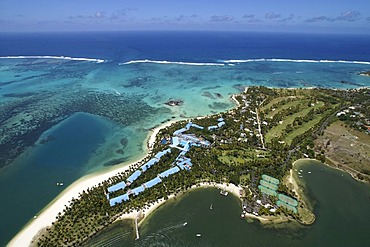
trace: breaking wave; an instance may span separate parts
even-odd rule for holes
[[[370,65],[370,62],[364,61],[356,61],[336,60],[310,60],[304,59],[304,60],[284,59],[266,59],[262,58],[260,59],[256,59],[236,60],[220,60],[220,62],[229,64],[232,63],[239,63],[258,62],[287,62],[306,63],[338,63],[357,64],[361,64]]]
[[[107,61],[102,59],[84,58],[79,58],[64,56],[2,56],[4,57],[0,57],[0,59],[58,59],[74,61],[85,61],[99,63],[103,63]]]
[[[181,65],[200,66],[223,66],[226,64],[222,63],[203,63],[189,62],[185,62],[167,61],[163,61],[144,59],[146,60],[134,60],[122,63],[119,63],[119,65],[126,65],[140,63],[147,63],[166,64],[173,64]]]

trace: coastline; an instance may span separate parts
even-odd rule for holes
[[[171,199],[175,198],[176,197],[180,197],[186,193],[190,192],[195,189],[202,188],[210,188],[208,187],[216,188],[222,190],[224,190],[232,194],[238,198],[240,199],[240,195],[239,192],[242,188],[230,183],[228,184],[225,183],[223,184],[211,182],[202,182],[196,184],[192,186],[187,190],[175,196],[174,194],[169,195],[167,199],[162,198],[149,206],[148,208],[145,208],[138,211],[136,210],[130,213],[125,213],[119,216],[115,221],[126,219],[130,219],[134,220],[137,216],[139,213],[141,216],[141,220],[140,218],[139,226],[143,223],[145,219],[157,209]],[[261,218],[256,216],[251,214],[252,217],[257,218]],[[261,220],[265,220],[262,217]]]
[[[32,219],[16,234],[6,246],[31,246],[37,238],[40,232],[42,232],[47,227],[51,226],[59,212],[63,212],[63,209],[70,204],[70,199],[79,197],[79,192],[95,186],[113,176],[130,169],[130,166],[146,158],[151,152],[156,140],[156,137],[159,131],[179,121],[189,119],[185,118],[183,119],[176,119],[168,121],[149,130],[148,134],[143,143],[143,149],[145,152],[134,160],[120,163],[108,170],[95,172],[82,177],[70,185],[53,200],[48,204]],[[161,199],[160,201],[152,205],[147,209],[143,211],[144,219],[167,200]],[[135,219],[138,213],[139,212],[135,211],[129,214],[124,214],[117,218],[119,219]],[[170,194],[169,198],[175,196]]]
[[[68,187],[42,210],[36,218],[30,220],[12,239],[7,246],[27,246],[32,245],[37,237],[43,229],[52,225],[52,223],[59,212],[62,212],[66,205],[69,205],[72,198],[78,198],[81,191],[86,190],[121,172],[128,170],[132,164],[139,162],[150,154],[156,141],[156,137],[160,130],[169,126],[172,124],[185,119],[176,119],[164,123],[150,130],[143,144],[145,152],[135,160],[121,163],[109,170],[89,174],[76,181]],[[169,199],[175,197],[175,195],[169,195],[167,199],[162,199],[152,204],[147,208],[121,215],[115,220],[126,219],[135,219],[140,213],[141,219],[139,225],[154,211]],[[231,193],[241,200],[239,192],[241,188],[233,184],[220,184],[212,182],[203,182],[192,186],[187,192],[193,189],[204,187],[202,188],[213,187],[222,189]],[[279,223],[287,220],[277,216],[258,216],[248,213],[244,215],[248,218],[257,219],[262,223]],[[237,107],[240,103],[234,98],[235,94],[231,98]]]
[[[187,190],[175,196],[174,194],[169,195],[167,200],[163,198],[152,204],[148,207],[140,210],[136,210],[130,213],[125,213],[119,216],[115,221],[126,219],[134,220],[139,215],[141,218],[138,224],[139,226],[157,209],[171,199],[176,197],[180,197],[186,193],[190,192],[195,189],[202,188],[215,188],[229,192],[235,196],[241,201],[240,191],[242,188],[231,183],[202,182],[200,182],[192,186]],[[273,224],[277,224],[287,222],[290,220],[288,217],[279,215],[273,216],[257,216],[253,214],[249,213],[245,213],[245,217],[251,219],[259,220],[261,224],[266,225]],[[317,160],[307,158],[303,158],[298,160],[293,163],[293,169],[289,170],[289,175],[286,176],[286,181],[293,186],[293,191],[297,196],[300,201],[302,201],[307,205],[306,199],[303,195],[304,192],[300,189],[298,184],[293,175],[293,170],[296,163],[301,161],[308,160]],[[303,222],[299,222],[306,225],[312,224],[315,220],[314,214],[311,221]]]
[[[58,213],[63,211],[65,206],[69,205],[72,198],[78,198],[81,191],[86,190],[121,172],[128,170],[132,164],[139,162],[149,155],[155,142],[157,133],[162,129],[167,127],[180,120],[173,120],[162,124],[150,130],[143,144],[145,147],[145,153],[140,156],[135,160],[121,163],[109,170],[96,172],[85,176],[79,179],[66,188],[66,189],[40,211],[36,218],[31,219],[11,240],[6,246],[30,246],[33,242],[40,231],[51,225]],[[160,204],[151,206],[148,211],[148,214],[155,210]],[[135,218],[137,213],[133,214],[133,218]]]

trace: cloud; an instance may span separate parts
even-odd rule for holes
[[[281,14],[276,14],[273,12],[269,12],[265,14],[265,18],[268,19],[276,19],[281,18]]]
[[[360,19],[360,14],[361,16],[360,12],[351,10],[347,10],[349,11],[346,11],[342,13],[340,13],[342,14],[335,19],[338,20],[343,21],[347,21],[351,22],[356,21]]]
[[[210,17],[210,22],[229,22],[233,20],[234,19],[233,16],[227,15],[215,15]]]
[[[278,20],[278,22],[282,22],[283,23],[290,21],[292,21],[295,17],[294,13],[293,15],[292,13],[289,17],[283,18]]]
[[[175,21],[181,21],[179,22],[184,21],[187,19],[188,19],[188,17],[184,15],[180,15],[180,16],[174,18]]]
[[[360,12],[351,10],[349,10],[342,13],[338,16],[334,18],[326,16],[319,16],[307,19],[303,22],[313,23],[314,22],[322,22],[326,21],[330,22],[339,21],[345,21],[352,22],[356,21],[360,19]]]
[[[321,22],[326,21],[331,21],[335,20],[326,16],[320,16],[311,18],[305,20],[304,22],[311,23]]]
[[[70,23],[74,23],[73,22],[81,24],[86,23],[103,23],[108,21],[112,23],[115,22],[122,22],[126,21],[126,19],[130,12],[137,11],[137,9],[128,8],[124,8],[113,12],[97,11],[96,12],[89,15],[77,15],[69,16],[68,18]]]
[[[263,21],[259,19],[255,18],[253,18],[249,20],[248,19],[247,23],[262,23]]]
[[[253,18],[256,16],[253,14],[246,14],[242,17],[244,18],[251,19],[249,18]]]

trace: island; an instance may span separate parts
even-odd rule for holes
[[[302,171],[295,166],[295,161],[302,159],[316,159],[324,163],[349,172],[355,178],[365,182],[370,182],[370,156],[367,151],[358,150],[359,145],[363,150],[370,145],[370,88],[364,88],[345,90],[338,90],[322,88],[299,89],[255,87],[248,87],[240,94],[231,96],[237,106],[229,111],[208,116],[168,123],[155,129],[148,143],[149,149],[147,155],[139,161],[99,177],[99,182],[83,190],[78,191],[78,196],[69,199],[65,206],[55,217],[54,221],[46,216],[39,220],[40,225],[32,222],[23,231],[35,226],[46,226],[42,229],[33,229],[37,234],[30,243],[35,246],[71,246],[83,243],[117,220],[129,218],[135,222],[137,237],[139,224],[154,210],[168,199],[180,195],[200,186],[219,188],[221,196],[232,193],[241,200],[240,218],[257,218],[262,224],[276,224],[289,221],[296,221],[302,224],[312,224],[315,220],[312,206],[305,196],[304,189],[298,181]],[[337,150],[347,145],[346,141],[337,142],[338,135],[346,135],[351,141],[353,150],[344,155],[334,155]],[[16,237],[11,244],[22,243],[21,237]],[[354,156],[362,158],[360,166]],[[79,189],[92,183],[86,183]]]

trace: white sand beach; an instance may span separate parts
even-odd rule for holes
[[[128,163],[123,163],[118,165],[110,171],[95,173],[83,177],[75,182],[67,188],[56,198],[43,209],[40,214],[34,218],[11,240],[8,246],[28,246],[32,244],[35,237],[40,231],[52,224],[59,212],[62,212],[66,205],[69,205],[72,198],[78,198],[80,192],[97,185],[115,175],[118,173],[123,172],[129,169],[130,165],[134,164],[145,158],[147,154],[146,154],[138,160]],[[123,214],[117,219],[129,219],[127,218],[135,219],[139,212],[144,216],[144,219],[167,200],[163,199],[138,212],[136,211],[129,213]],[[206,187],[216,187],[229,192],[240,198],[240,188],[232,184],[202,183],[195,185],[191,188]],[[155,128],[149,133],[145,143],[147,143],[147,152],[150,152],[156,140],[156,136],[161,129],[169,126],[173,123],[179,120],[172,120],[174,121],[167,122]],[[173,198],[175,196],[170,194],[169,198]]]
[[[102,182],[119,173],[128,170],[131,165],[136,163],[145,158],[148,152],[149,153],[155,142],[157,133],[163,128],[164,128],[179,120],[167,122],[157,127],[150,131],[146,139],[145,143],[147,143],[147,152],[137,160],[120,164],[114,167],[112,170],[90,174],[81,178],[69,186],[40,212],[36,217],[30,220],[26,225],[7,245],[16,247],[23,246],[30,246],[34,237],[43,229],[51,225],[55,220],[58,213],[63,211],[66,205],[69,205],[72,198],[78,198],[80,192],[97,185]],[[146,215],[155,210],[162,202],[160,202],[153,205],[148,209],[143,212]],[[137,212],[122,215],[123,218],[136,218]]]

